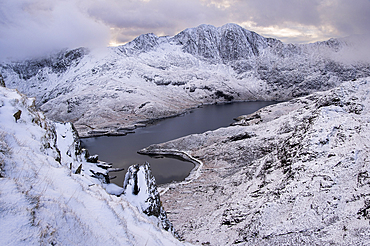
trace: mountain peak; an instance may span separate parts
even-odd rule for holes
[[[126,53],[133,54],[131,53],[143,52],[147,52],[158,46],[159,43],[158,42],[159,37],[152,33],[146,33],[148,34],[143,34],[137,37],[132,41],[125,45],[124,45]]]
[[[267,39],[254,32],[247,30],[237,24],[229,23],[217,28],[213,25],[203,24],[193,28],[187,28],[176,35],[165,40],[165,42],[170,42],[174,44],[182,46],[182,50],[198,57],[226,63],[233,60],[248,59],[255,56],[258,56],[261,50],[269,46]],[[123,52],[129,55],[152,51],[162,43],[160,40],[161,38],[152,33],[148,33],[139,36],[127,44],[119,48]]]
[[[229,23],[220,27],[216,27],[204,24],[194,28],[188,28],[178,34],[173,38],[176,43],[183,46],[183,51],[188,53],[208,59],[222,60],[224,62],[241,59],[248,59],[253,56],[257,56],[262,48],[264,48],[268,46],[266,39],[255,33],[247,30],[236,24]]]
[[[228,23],[220,27],[223,29],[242,29],[246,30],[246,29],[237,24],[233,23]]]

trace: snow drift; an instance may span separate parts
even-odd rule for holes
[[[162,214],[161,220],[155,216],[146,215],[134,204],[146,204],[147,201],[131,195],[129,200],[126,194],[118,196],[108,194],[104,188],[111,192],[124,191],[123,189],[107,183],[107,171],[104,167],[104,163],[96,163],[88,162],[86,151],[81,149],[75,131],[70,123],[55,123],[45,118],[43,114],[35,109],[34,99],[29,99],[15,90],[0,87],[0,206],[1,228],[0,232],[2,244],[7,245],[114,245],[183,245],[172,233],[161,229],[165,219]],[[155,193],[156,187],[152,185],[151,189]],[[145,186],[139,188],[145,190]]]

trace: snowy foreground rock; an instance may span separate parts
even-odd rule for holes
[[[161,196],[164,207],[178,232],[186,241],[202,245],[370,245],[370,239],[370,105],[370,77],[344,83],[339,87],[264,108],[251,115],[239,117],[237,122],[232,126],[200,134],[192,135],[143,149],[141,153],[186,153],[204,163],[199,170],[200,174],[199,178],[178,184],[168,185]]]
[[[174,237],[171,232],[172,228],[160,203],[154,179],[141,179],[151,177],[148,164],[135,167],[141,171],[137,176],[139,184],[139,196],[133,195],[126,184],[126,190],[109,183],[109,179],[105,164],[97,161],[95,157],[89,157],[85,151],[80,148],[76,132],[70,123],[62,124],[52,122],[46,119],[43,114],[35,110],[34,99],[29,99],[15,90],[5,88],[0,86],[0,236],[2,245],[185,245]],[[121,196],[109,195],[107,191]],[[128,183],[132,183],[128,174]]]
[[[7,88],[16,88],[22,93],[36,98],[36,106],[42,110],[48,118],[61,122],[73,122],[80,136],[107,135],[124,134],[149,120],[176,115],[190,108],[222,101],[261,100],[285,100],[338,86],[341,82],[370,75],[370,67],[368,62],[348,59],[348,55],[359,49],[350,39],[333,39],[323,42],[301,45],[285,44],[278,40],[261,36],[234,24],[227,24],[218,28],[208,25],[201,25],[195,28],[189,28],[172,37],[158,37],[153,34],[144,34],[125,45],[98,51],[90,51],[84,48],[62,51],[56,54],[41,58],[0,64],[0,73],[4,76]]]

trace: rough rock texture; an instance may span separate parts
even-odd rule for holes
[[[5,87],[5,82],[2,75],[0,73],[0,85],[1,87]]]
[[[370,77],[344,83],[338,88],[266,107],[251,115],[241,116],[233,126],[182,138],[158,145],[149,146],[142,152],[151,153],[167,151],[183,151],[203,162],[199,178],[178,185],[174,184],[168,185],[161,196],[164,208],[179,234],[187,241],[201,245],[342,245],[366,245],[370,243],[370,218],[369,214],[370,194],[369,136],[370,132]]]
[[[131,129],[147,120],[176,115],[187,109],[201,105],[223,101],[254,100],[284,100],[335,87],[343,81],[354,79],[370,75],[370,64],[356,61],[349,63],[344,59],[344,52],[354,48],[349,40],[332,39],[325,42],[302,45],[285,44],[278,40],[264,37],[234,24],[228,24],[218,28],[208,25],[204,25],[187,29],[172,37],[158,37],[153,34],[141,35],[128,44],[103,51],[88,51],[82,48],[58,53],[45,58],[0,64],[0,71],[7,80],[7,86],[18,90],[36,98],[36,106],[42,109],[49,118],[59,121],[72,121],[82,137],[87,136],[109,134],[125,134],[127,128]]]
[[[123,186],[124,190],[124,194],[128,201],[137,206],[141,211],[149,216],[154,216],[160,219],[162,227],[166,230],[174,233],[173,227],[170,221],[167,219],[167,215],[165,211],[162,206],[155,179],[151,172],[149,163],[147,162],[141,165],[138,164],[130,166],[126,174]]]

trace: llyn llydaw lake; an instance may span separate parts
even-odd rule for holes
[[[81,139],[83,147],[88,149],[91,155],[99,154],[99,160],[112,163],[114,167],[123,167],[125,171],[110,174],[118,177],[112,180],[115,184],[122,186],[124,175],[130,165],[139,163],[149,162],[154,176],[158,184],[168,183],[172,181],[181,181],[186,177],[194,166],[191,162],[186,162],[171,158],[152,158],[148,156],[137,154],[137,151],[152,144],[164,142],[191,134],[199,133],[223,127],[229,126],[233,121],[238,116],[252,113],[263,107],[267,106],[276,102],[257,101],[259,102],[243,102],[224,104],[207,105],[200,108],[194,109],[187,113],[180,116],[159,121],[156,124],[141,128],[136,129],[134,134],[129,134],[125,136],[108,137],[106,136]]]

